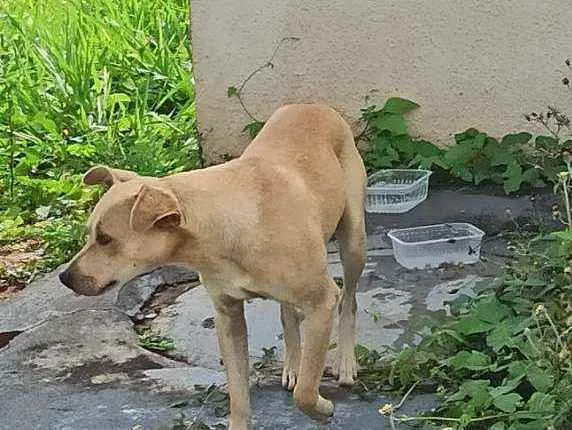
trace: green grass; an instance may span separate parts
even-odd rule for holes
[[[80,183],[80,175],[93,164],[105,164],[134,170],[142,174],[159,176],[199,167],[200,161],[195,129],[194,87],[188,27],[188,2],[184,0],[46,0],[4,0],[0,10],[0,247],[32,236],[39,240],[48,255],[39,268],[46,269],[67,260],[80,247],[84,234],[82,224],[98,196],[97,190],[86,190]]]

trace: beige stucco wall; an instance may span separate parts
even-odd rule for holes
[[[449,143],[452,134],[473,126],[495,135],[530,128],[522,116],[525,112],[541,109],[548,103],[572,107],[572,99],[561,84],[564,57],[572,55],[572,0],[566,0],[282,0],[191,0],[192,39],[197,98],[197,117],[199,129],[203,136],[203,149],[208,162],[219,161],[224,154],[238,155],[250,139],[241,130],[249,121],[236,99],[227,97],[227,87],[238,84],[269,58],[278,41],[285,37],[299,37],[299,42],[284,42],[274,61],[275,68],[264,70],[249,81],[244,93],[245,104],[256,116],[265,120],[280,104],[298,102],[324,102],[336,108],[350,121],[356,121],[362,107],[372,103],[382,104],[388,96],[402,96],[418,102],[422,107],[411,116],[412,133],[440,143]]]

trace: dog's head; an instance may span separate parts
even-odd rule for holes
[[[184,216],[177,195],[167,187],[164,181],[155,178],[141,177],[132,172],[104,167],[94,167],[84,175],[84,183],[88,185],[103,184],[107,190],[96,206],[88,221],[89,234],[86,245],[72,260],[67,269],[60,274],[60,279],[63,284],[79,294],[96,296],[112,285],[121,284],[138,275],[170,262],[184,238],[184,233],[180,227],[184,224]]]

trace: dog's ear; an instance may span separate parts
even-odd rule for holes
[[[178,200],[174,194],[166,190],[146,184],[141,187],[130,215],[130,224],[132,229],[136,232],[143,232],[153,227],[158,227],[163,228],[180,226],[183,222],[183,217]]]
[[[115,169],[104,166],[96,166],[87,171],[84,176],[83,179],[84,184],[91,185],[101,184],[108,188],[117,183],[125,182],[140,177],[135,173],[127,170]]]

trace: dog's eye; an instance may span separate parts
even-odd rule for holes
[[[104,233],[99,231],[96,236],[96,242],[100,245],[104,246],[112,242],[112,238],[108,235]]]

